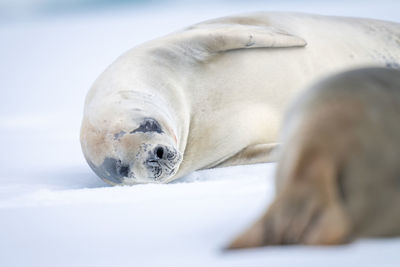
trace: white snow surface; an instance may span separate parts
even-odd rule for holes
[[[273,179],[275,164],[265,164],[199,171],[174,183],[165,185],[141,185],[129,187],[110,187],[94,175],[86,163],[80,150],[79,131],[85,94],[96,77],[121,53],[142,42],[206,19],[238,13],[261,10],[283,10],[377,18],[400,21],[400,1],[374,1],[275,1],[223,2],[192,5],[180,3],[167,5],[133,6],[117,9],[33,17],[18,20],[2,21],[0,25],[0,165],[0,266],[211,266],[373,266],[400,266],[400,238],[361,240],[349,245],[333,247],[310,247],[300,246],[274,247],[228,252],[222,251],[230,240],[263,212],[274,197]]]

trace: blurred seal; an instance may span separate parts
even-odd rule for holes
[[[400,124],[398,120],[400,116],[400,71],[386,68],[366,68],[343,73],[321,82],[301,96],[288,113],[283,130],[283,147],[276,175],[277,195],[275,200],[264,215],[254,225],[231,244],[231,248],[240,248],[260,246],[289,244],[328,245],[345,243],[359,237],[393,236],[400,235]]]
[[[169,182],[197,169],[271,161],[270,153],[276,145],[282,115],[288,103],[299,90],[316,78],[347,68],[370,65],[399,67],[400,58],[400,28],[398,24],[374,20],[285,13],[257,13],[253,14],[222,18],[204,22],[138,46],[125,53],[101,74],[87,95],[81,132],[81,144],[86,159],[93,170],[103,179],[112,184],[163,183]]]

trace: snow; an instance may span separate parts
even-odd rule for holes
[[[399,21],[400,1],[370,1],[293,1],[271,2],[250,1],[246,4],[235,1],[190,5],[185,5],[178,1],[162,5],[127,6],[118,9],[39,15],[1,21],[0,26],[0,147],[0,266],[256,266],[339,266],[352,266],[356,264],[364,266],[400,266],[400,238],[361,240],[347,246],[329,247],[308,247],[298,246],[267,248],[230,252],[222,250],[230,240],[263,212],[274,197],[273,176],[275,164],[265,164],[199,171],[172,184],[164,185],[141,185],[130,187],[110,187],[95,176],[84,161],[79,142],[79,130],[85,94],[93,81],[105,67],[124,51],[137,44],[205,19],[256,10],[286,10],[378,18]]]

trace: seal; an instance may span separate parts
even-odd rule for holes
[[[273,161],[272,152],[277,145],[278,130],[286,107],[296,94],[313,80],[340,70],[369,65],[398,67],[400,60],[400,24],[375,20],[286,13],[256,13],[217,19],[200,23],[158,39],[147,42],[126,52],[104,71],[94,83],[86,98],[81,133],[82,150],[90,166],[102,179],[112,184],[167,183],[198,169]]]
[[[240,248],[270,245],[295,244],[320,245],[342,244],[360,237],[400,236],[400,166],[398,162],[400,155],[400,125],[398,121],[400,114],[400,71],[386,68],[365,68],[339,74],[318,83],[298,99],[290,110],[285,120],[282,137],[283,145],[276,174],[277,195],[274,201],[264,215],[254,225],[231,244],[230,248]]]

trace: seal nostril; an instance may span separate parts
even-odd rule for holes
[[[155,155],[156,155],[158,159],[162,159],[164,154],[164,150],[163,147],[160,146],[156,148],[155,151]]]

